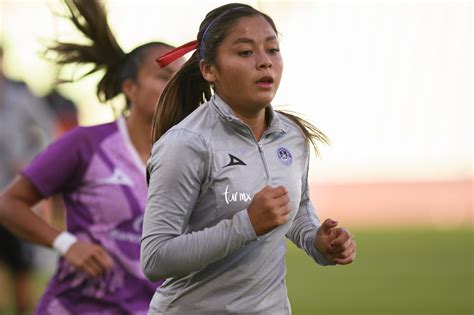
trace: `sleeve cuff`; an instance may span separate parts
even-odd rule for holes
[[[258,240],[258,238],[252,225],[249,218],[247,210],[245,209],[236,214],[236,216],[239,222],[241,233],[240,233],[243,237],[245,241],[245,243],[252,241]]]

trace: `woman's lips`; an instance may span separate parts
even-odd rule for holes
[[[273,85],[273,78],[269,76],[265,76],[256,81],[257,86],[264,88],[271,88]]]

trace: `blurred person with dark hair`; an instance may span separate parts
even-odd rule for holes
[[[54,128],[53,116],[43,101],[32,93],[24,82],[11,80],[3,74],[3,50],[0,46],[0,190],[4,190],[20,169],[26,164],[42,149],[46,146],[52,136]],[[17,314],[28,314],[33,306],[33,281],[32,276],[34,247],[20,240],[0,225],[0,261],[11,276],[13,306]],[[0,315],[3,311],[5,301],[0,301]],[[0,294],[3,299],[6,294]]]
[[[56,134],[61,135],[67,131],[77,126],[78,126],[78,111],[77,107],[73,101],[62,94],[56,89],[52,89],[44,98],[44,99],[54,113],[56,124]]]
[[[87,44],[57,42],[48,50],[56,54],[58,64],[92,64],[93,68],[87,75],[103,69],[104,73],[97,86],[97,95],[102,102],[108,101],[121,94],[125,95],[127,114],[113,122],[95,126],[74,128],[52,144],[25,168],[20,173],[0,197],[0,222],[17,236],[31,242],[54,248],[61,255],[55,273],[49,283],[36,309],[36,314],[135,314],[146,314],[151,297],[162,281],[149,282],[142,273],[139,261],[143,214],[146,202],[147,188],[145,177],[145,161],[149,158],[151,147],[151,128],[155,106],[164,86],[178,68],[179,64],[161,69],[155,62],[155,57],[167,52],[173,47],[161,42],[149,42],[126,53],[120,48],[110,29],[102,2],[94,1],[66,0],[72,23],[90,40]],[[66,207],[66,231],[61,231],[33,214],[31,207],[39,201],[57,193],[62,194]]]

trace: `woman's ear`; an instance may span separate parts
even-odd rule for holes
[[[216,80],[216,70],[215,66],[210,64],[204,60],[201,60],[199,66],[200,66],[200,70],[205,80],[211,83],[214,83]]]
[[[128,99],[132,101],[132,104],[135,98],[136,90],[136,85],[132,80],[128,79],[127,79],[122,82],[122,90],[126,97]]]

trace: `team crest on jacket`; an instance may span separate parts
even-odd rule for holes
[[[277,149],[277,154],[279,161],[286,165],[290,165],[292,162],[292,156],[291,152],[287,149],[283,147],[281,147]]]

